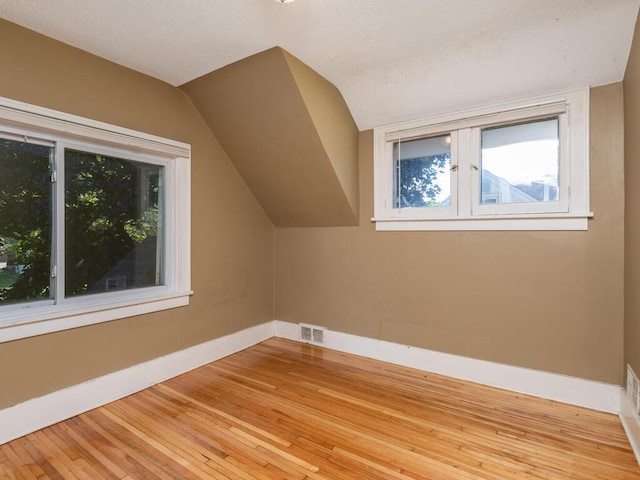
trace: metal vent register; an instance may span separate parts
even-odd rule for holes
[[[305,324],[300,324],[299,336],[300,340],[308,343],[317,344],[321,345],[324,344],[324,336],[325,328],[317,326]]]

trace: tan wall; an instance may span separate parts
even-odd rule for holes
[[[359,210],[358,147],[358,130],[346,103],[339,90],[332,84],[308,66],[287,52],[283,51],[287,62],[326,152],[351,207],[356,216]]]
[[[0,344],[0,408],[226,334],[273,319],[273,226],[245,185],[186,95],[178,89],[59,43],[4,21],[0,22],[0,65],[0,96],[6,97],[190,143],[192,147],[192,286],[195,293],[188,307],[27,339]]]
[[[276,318],[291,322],[306,322],[357,335],[428,348],[444,352],[615,383],[622,382],[623,304],[623,222],[622,85],[616,84],[591,90],[591,207],[595,214],[587,232],[377,232],[370,220],[373,214],[372,131],[361,133],[360,152],[360,227],[276,229]]]
[[[640,374],[640,250],[640,167],[640,23],[637,22],[635,34],[624,79],[625,152],[625,177],[626,181],[625,200],[625,326],[624,330],[625,342],[625,362],[631,365],[636,374]]]
[[[275,225],[282,226],[355,225],[357,221],[357,202],[351,200],[356,195],[358,130],[342,97],[330,83],[292,57],[279,47],[274,47],[202,76],[181,86],[193,101],[239,172]]]

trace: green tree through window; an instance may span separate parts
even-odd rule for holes
[[[65,233],[64,237],[65,297],[123,289],[162,285],[162,207],[161,182],[163,167],[151,164],[67,149],[64,155],[65,184],[64,201]],[[0,140],[0,254],[6,256],[6,267],[0,271],[0,304],[53,297],[51,269],[55,262],[52,258],[53,206],[53,187],[50,170],[53,147],[11,140]]]
[[[410,208],[437,207],[448,206],[451,200],[450,195],[451,137],[449,134],[393,142],[393,209]]]
[[[438,197],[442,192],[442,188],[438,181],[438,177],[447,171],[450,161],[450,154],[446,153],[427,157],[406,159],[396,162],[394,197],[394,207],[399,208],[436,206],[442,203],[447,204],[449,198],[438,201]],[[400,184],[398,189],[397,180],[399,176]]]
[[[65,251],[66,265],[65,292],[67,296],[124,288],[151,286],[158,284],[157,246],[159,185],[160,167],[132,161],[71,150],[67,150],[65,156],[65,176],[66,180],[65,203]],[[120,278],[119,283],[107,285],[107,279]]]
[[[4,139],[0,139],[0,249],[6,256],[6,266],[0,273],[4,280],[0,286],[0,302],[5,303],[35,299],[48,298],[50,294],[50,287],[52,212],[52,191],[50,173],[50,165],[53,147]]]

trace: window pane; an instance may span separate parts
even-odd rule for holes
[[[65,292],[67,297],[86,294],[147,287],[163,284],[162,257],[163,189],[162,185],[163,167],[145,163],[72,150],[66,150],[65,155],[65,209],[66,229],[65,262],[66,267]]]
[[[559,145],[558,118],[482,130],[481,204],[489,204],[552,202],[558,200]]]
[[[393,195],[393,208],[430,207],[436,207],[449,206],[451,201],[450,194],[451,138],[449,134],[441,136],[393,143],[394,174]]]
[[[50,164],[53,152],[52,147],[4,139],[0,139],[0,304],[7,304],[29,300],[46,299],[50,296],[52,209],[52,190],[50,172]]]

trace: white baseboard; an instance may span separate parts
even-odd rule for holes
[[[631,400],[628,398],[624,389],[620,387],[620,409],[619,416],[627,437],[637,460],[640,465],[640,416],[635,412]]]
[[[323,346],[343,352],[350,353],[443,375],[579,406],[616,414],[620,413],[620,386],[553,373],[480,360],[413,347],[329,330],[325,330]],[[275,336],[299,341],[298,324],[275,320]]]
[[[261,342],[273,336],[299,341],[297,324],[274,320],[222,337],[119,371],[0,410],[0,445],[6,442],[126,396]],[[622,414],[620,390],[619,386],[557,374],[479,360],[337,332],[324,330],[324,347],[479,383],[620,415],[635,452],[640,452],[640,422],[631,422],[632,417]]]
[[[265,323],[176,352],[76,385],[39,397],[0,411],[0,445],[11,440],[121,398],[254,345],[272,337],[274,333],[274,326],[272,321]]]

